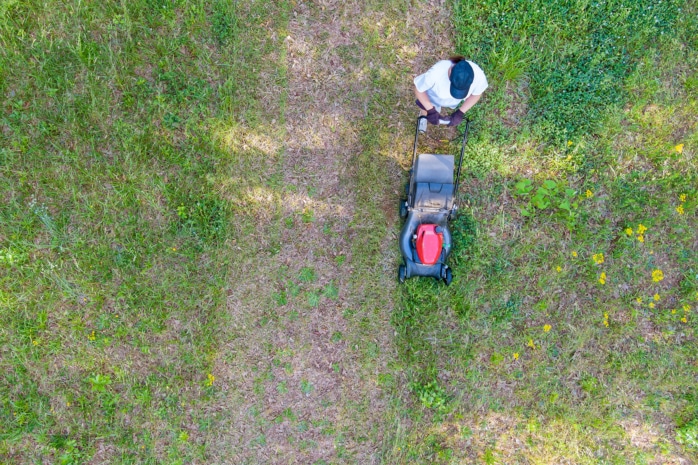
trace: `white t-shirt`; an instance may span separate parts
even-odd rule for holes
[[[425,73],[416,77],[414,83],[418,91],[422,92],[426,92],[433,105],[440,111],[440,107],[455,108],[465,99],[457,99],[451,96],[450,89],[449,69],[454,64],[449,60],[440,60]],[[473,81],[466,98],[472,95],[481,95],[488,88],[488,83],[485,75],[482,69],[477,65],[470,61],[466,61],[471,65],[474,74]]]

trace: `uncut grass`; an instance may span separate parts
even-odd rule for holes
[[[206,458],[201,439],[225,415],[215,408],[200,409],[202,402],[215,407],[220,401],[219,385],[205,386],[218,345],[245,337],[244,327],[222,337],[213,328],[232,328],[224,310],[231,276],[255,259],[239,252],[276,251],[283,233],[273,228],[260,230],[250,216],[278,217],[276,150],[281,136],[263,125],[276,117],[258,108],[256,76],[275,73],[275,61],[256,58],[261,43],[281,24],[268,25],[259,3],[235,10],[223,3],[148,2],[48,8],[28,2],[13,7],[3,19],[2,90],[7,97],[3,113],[2,264],[3,371],[3,455],[16,462],[65,455],[74,460],[189,461]],[[461,454],[489,461],[593,461],[598,436],[609,458],[654,460],[662,450],[672,459],[679,453],[670,429],[694,417],[689,387],[692,332],[668,312],[659,315],[633,303],[651,284],[646,274],[655,263],[666,263],[661,303],[688,299],[696,288],[689,271],[695,262],[693,199],[681,218],[673,212],[678,191],[694,199],[695,85],[691,86],[690,46],[676,81],[664,79],[675,70],[677,51],[664,42],[662,53],[646,54],[647,66],[624,79],[635,106],[613,106],[596,119],[615,131],[574,140],[572,164],[555,142],[562,137],[534,119],[511,129],[498,127],[498,118],[485,112],[485,99],[476,109],[480,136],[468,160],[468,194],[473,222],[460,222],[462,252],[454,256],[458,278],[451,293],[429,284],[409,283],[407,301],[394,316],[403,363],[376,367],[378,383],[394,392],[396,441],[384,460],[439,462]],[[394,272],[387,259],[379,272],[383,229],[373,229],[394,213],[383,189],[400,170],[374,154],[393,151],[394,140],[369,119],[357,163],[360,244],[354,251],[354,289],[372,296],[358,312],[346,315],[361,331],[348,335],[358,343],[373,333],[377,320],[363,316],[387,304],[382,277]],[[516,212],[523,202],[513,195],[512,180],[537,174],[551,177],[564,172],[579,192],[591,187],[596,195],[581,204],[579,226],[572,233],[545,213],[526,223]],[[502,106],[511,122],[524,116],[531,78],[523,74],[520,80],[491,79],[488,108]],[[436,377],[453,397],[448,418],[431,426],[432,414],[403,392],[405,380],[420,384]],[[372,71],[371,112],[380,114],[397,99],[391,72]],[[393,54],[377,46],[396,29],[366,23],[366,45],[377,53]],[[607,255],[609,282],[601,289],[588,255],[602,251]],[[650,226],[645,245],[622,238],[623,227]],[[625,440],[630,431],[645,433],[649,446],[644,448]],[[362,359],[370,370],[376,347],[367,345]],[[400,50],[400,66],[416,52],[406,43]],[[326,425],[293,420],[299,428],[327,429]],[[610,329],[604,329],[602,307],[612,309]],[[620,274],[629,289],[609,291]],[[512,452],[519,437],[529,440],[523,452]],[[256,375],[260,389],[270,383],[267,372]],[[685,140],[684,157],[670,150]],[[548,265],[555,261],[566,268],[561,275]],[[527,338],[535,339],[538,349],[527,352]],[[355,406],[360,420],[370,406]],[[571,263],[570,250],[579,251],[580,261]],[[278,306],[268,295],[261,308]],[[496,213],[491,204],[498,202],[509,208]],[[103,391],[97,374],[110,377]],[[250,425],[261,415],[252,407]],[[240,28],[249,23],[272,28]],[[599,351],[608,363],[599,368]],[[281,269],[279,283],[290,279]],[[609,163],[619,175],[605,172]]]
[[[165,1],[93,4],[24,2],[4,7],[0,31],[3,104],[0,167],[3,202],[0,225],[2,352],[2,431],[0,456],[11,462],[50,460],[110,462],[195,461],[207,456],[200,437],[212,421],[201,409],[216,392],[206,381],[220,336],[216,329],[224,322],[228,266],[237,260],[228,243],[239,230],[254,231],[251,209],[245,208],[244,190],[272,176],[275,153],[263,153],[253,147],[229,147],[221,135],[232,125],[230,114],[238,115],[252,128],[260,122],[256,83],[259,74],[272,72],[270,29],[236,29],[236,21],[259,25],[264,19],[256,3],[237,8],[223,3]],[[252,174],[248,179],[229,177],[237,169]],[[229,56],[244,56],[246,61],[231,60]]]
[[[397,437],[388,454],[395,463],[465,459],[490,463],[595,463],[599,462],[672,463],[695,459],[695,449],[676,442],[676,431],[695,417],[694,384],[696,282],[695,199],[696,93],[691,63],[696,63],[694,5],[683,2],[668,3],[650,11],[638,4],[621,10],[621,2],[527,4],[525,9],[485,2],[455,4],[458,49],[485,68],[491,87],[472,113],[473,133],[465,164],[467,173],[462,196],[470,209],[454,223],[454,282],[448,289],[429,282],[408,282],[393,317],[400,353],[417,403],[400,418],[409,427]],[[546,179],[563,180],[576,191],[576,218],[572,222],[550,208],[527,218],[520,214],[528,199],[518,195],[514,183],[526,177],[538,185]],[[419,396],[433,380],[443,387],[448,409],[439,411],[419,406]],[[585,70],[604,65],[598,81],[585,81]],[[653,282],[651,274],[656,268],[666,272],[662,282]],[[649,228],[641,242],[636,238],[639,223]],[[623,15],[637,15],[631,26],[621,21]],[[608,50],[623,50],[620,56],[602,58]],[[604,264],[594,264],[593,254],[604,253]],[[683,215],[676,210],[685,194]],[[599,282],[601,271],[607,274],[605,285]],[[605,9],[603,20],[595,8]],[[557,68],[563,56],[568,63]]]

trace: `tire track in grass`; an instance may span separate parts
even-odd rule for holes
[[[410,74],[423,69],[423,27],[445,14],[439,1],[412,6],[396,1],[379,2],[320,0],[294,3],[284,41],[288,82],[286,102],[284,148],[278,185],[269,187],[271,218],[260,220],[260,229],[268,234],[255,234],[261,254],[240,260],[232,270],[229,300],[230,329],[215,366],[221,391],[211,414],[217,418],[215,431],[206,442],[210,457],[216,461],[242,463],[380,463],[384,439],[392,435],[387,392],[393,384],[395,353],[390,325],[396,254],[394,250],[395,194],[401,181],[401,164],[410,140],[412,112]]]

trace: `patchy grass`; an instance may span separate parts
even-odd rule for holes
[[[75,463],[263,463],[678,463],[696,458],[695,340],[698,282],[696,274],[696,125],[697,13],[692,2],[456,2],[452,8],[396,1],[344,2],[186,2],[179,0],[142,0],[130,2],[4,2],[0,9],[0,323],[0,461]],[[483,66],[492,86],[473,110],[472,140],[466,155],[462,213],[454,225],[454,281],[449,289],[425,279],[396,286],[398,202],[411,152],[413,113],[410,77],[451,51],[442,49],[447,37],[456,37],[455,48]]]
[[[0,359],[0,457],[9,463],[32,462],[188,463],[206,460],[207,454],[203,438],[215,419],[205,410],[220,389],[212,368],[222,337],[219,328],[227,322],[228,270],[241,260],[235,251],[251,246],[263,199],[253,195],[260,186],[273,182],[280,148],[264,100],[257,82],[268,74],[283,77],[276,49],[285,19],[284,4],[160,1],[131,2],[8,2],[3,3],[0,24],[0,90],[2,94],[0,168],[0,335],[2,355]]]
[[[541,2],[509,3],[482,1],[455,3],[458,50],[483,66],[491,86],[473,112],[473,135],[465,163],[466,175],[462,195],[471,208],[455,225],[454,282],[449,289],[428,281],[408,282],[393,317],[401,359],[415,389],[410,408],[396,423],[404,426],[387,452],[391,462],[580,463],[678,463],[696,458],[688,437],[697,414],[694,394],[697,308],[696,189],[697,97],[695,87],[697,14],[691,2]]]
[[[215,463],[370,463],[379,460],[386,411],[385,392],[402,386],[393,370],[395,354],[389,323],[395,274],[383,253],[391,247],[392,185],[400,182],[401,154],[395,152],[394,104],[406,99],[411,90],[402,85],[417,54],[411,30],[401,27],[407,13],[417,25],[442,13],[429,8],[412,12],[401,2],[351,2],[340,5],[298,2],[145,1],[97,4],[24,2],[3,4],[0,38],[2,112],[0,260],[1,416],[0,457],[7,462]],[[395,64],[392,49],[400,50],[400,62]],[[400,108],[406,121],[413,112]]]

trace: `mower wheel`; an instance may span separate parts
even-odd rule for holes
[[[447,286],[451,284],[453,278],[452,274],[452,270],[449,268],[448,267],[445,271],[443,279],[444,282]]]
[[[403,219],[407,217],[408,212],[407,205],[405,200],[400,200],[399,212],[400,218],[402,218]]]
[[[399,265],[398,272],[398,278],[400,283],[404,283],[406,279],[406,267],[403,265]]]

